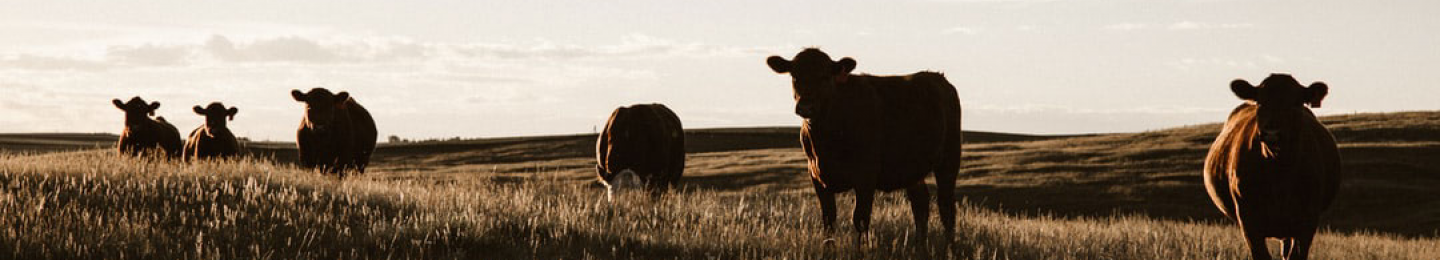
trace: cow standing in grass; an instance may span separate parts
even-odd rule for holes
[[[296,101],[305,103],[306,110],[297,133],[297,143],[301,165],[307,167],[315,167],[323,173],[336,174],[343,178],[348,171],[353,170],[358,173],[363,174],[375,147],[377,136],[376,124],[368,111],[346,92],[335,93],[323,88],[314,88],[307,93],[292,89],[291,95]]]
[[[956,210],[955,182],[961,166],[961,109],[956,90],[941,73],[923,72],[900,76],[850,75],[856,64],[855,60],[847,57],[836,61],[818,49],[810,48],[802,51],[790,61],[775,55],[767,59],[768,66],[777,73],[789,73],[792,78],[796,114],[804,119],[801,134],[801,144],[807,156],[814,189],[819,198],[826,230],[833,231],[837,214],[835,193],[853,190],[857,193],[852,222],[857,233],[857,244],[863,241],[869,227],[875,192],[905,189],[912,209],[918,239],[924,240],[928,229],[930,196],[924,181],[933,171],[938,189],[937,200],[947,243],[953,240]]]
[[[161,117],[150,118],[160,106],[159,102],[147,102],[139,97],[134,97],[127,102],[123,102],[119,99],[112,100],[113,105],[125,112],[125,128],[121,134],[117,143],[117,149],[120,154],[125,155],[138,156],[147,151],[161,151],[164,156],[171,157],[180,156],[182,144],[177,128]]]
[[[214,158],[225,158],[237,156],[239,152],[239,144],[236,138],[227,125],[227,121],[233,120],[239,108],[231,107],[227,109],[225,105],[219,102],[214,102],[205,107],[197,106],[193,107],[194,112],[205,117],[205,123],[192,131],[184,147],[183,157],[187,160]]]
[[[1208,193],[1221,212],[1239,225],[1255,259],[1272,259],[1265,243],[1267,238],[1281,239],[1283,259],[1306,259],[1322,213],[1332,204],[1341,180],[1341,163],[1335,139],[1305,105],[1318,108],[1328,92],[1327,84],[1317,82],[1305,87],[1287,74],[1272,74],[1257,87],[1239,78],[1231,83],[1233,93],[1246,102],[1233,110],[1224,127],[1210,149],[1205,163],[1204,177]]]
[[[683,128],[680,120],[673,111],[661,104],[639,104],[626,107],[619,107],[613,111],[604,129],[597,138],[597,161],[596,170],[601,183],[606,186],[606,199],[611,200],[615,189],[642,186],[657,194],[677,184],[683,173],[685,166],[685,146]]]

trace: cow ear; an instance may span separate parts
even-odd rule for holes
[[[207,115],[205,109],[200,106],[197,105],[192,108],[195,113],[201,115]]]
[[[302,92],[298,90],[292,89],[291,94],[293,99],[300,102],[305,102],[306,100],[306,93]]]
[[[1328,93],[1328,85],[1322,82],[1315,82],[1310,85],[1307,89],[1306,94],[1307,94],[1306,101],[1312,108],[1320,108],[1323,100]]]
[[[856,61],[850,57],[846,57],[836,62],[836,74],[842,75],[846,75],[850,73],[856,66]]]
[[[342,91],[338,93],[334,96],[336,104],[343,104],[350,96],[349,92]]]
[[[122,110],[125,110],[126,108],[125,104],[119,99],[113,99],[112,102],[115,107]]]
[[[791,62],[779,56],[771,56],[767,58],[766,62],[771,69],[775,72],[781,74],[787,73],[791,70],[792,64]]]
[[[150,108],[149,115],[154,115],[156,110],[158,110],[159,109],[161,104],[157,101],[155,101],[151,103],[149,107]]]
[[[238,113],[238,108],[234,107],[231,108],[227,110],[227,114],[229,118],[230,121],[233,121],[234,116]]]
[[[1230,83],[1230,87],[1233,93],[1239,98],[1243,100],[1249,100],[1254,101],[1258,93],[1258,89],[1247,81],[1240,79],[1236,79]]]

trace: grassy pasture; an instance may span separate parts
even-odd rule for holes
[[[959,192],[964,197],[957,238],[948,249],[938,237],[939,225],[933,222],[927,245],[915,241],[908,206],[900,192],[879,196],[871,238],[862,252],[850,247],[849,196],[841,196],[840,233],[827,235],[818,228],[818,208],[808,182],[793,128],[710,129],[688,131],[690,155],[683,188],[657,199],[641,194],[622,194],[614,204],[597,201],[601,192],[593,180],[593,135],[510,138],[382,145],[371,174],[341,181],[292,167],[287,143],[253,143],[250,156],[237,160],[189,164],[153,158],[119,158],[106,148],[104,135],[0,135],[0,214],[0,258],[283,259],[377,259],[408,258],[457,259],[702,259],[931,258],[978,259],[1243,259],[1248,257],[1238,231],[1214,210],[1200,185],[1200,163],[1219,126],[1212,124],[1136,133],[1054,137],[969,132]],[[1440,111],[1335,116],[1322,118],[1340,140],[1348,179],[1313,252],[1318,259],[1440,259],[1440,150]],[[839,238],[838,247],[821,244],[826,237]]]

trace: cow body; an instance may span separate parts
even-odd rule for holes
[[[633,185],[643,186],[656,194],[676,185],[683,174],[685,163],[685,147],[683,127],[680,120],[673,111],[661,104],[640,104],[627,107],[620,107],[613,111],[604,129],[597,138],[597,162],[596,169],[599,180],[607,187],[607,200],[613,189]]]
[[[791,61],[775,56],[766,61],[777,73],[789,73],[793,76],[797,103],[796,114],[804,118],[800,140],[808,161],[812,183],[820,201],[825,229],[833,230],[836,216],[835,193],[856,191],[856,204],[853,214],[858,244],[867,232],[875,192],[905,189],[912,208],[918,239],[926,239],[930,196],[924,178],[934,173],[938,189],[936,198],[947,242],[953,239],[956,208],[955,183],[961,164],[961,108],[956,89],[940,73],[926,72],[900,76],[849,75],[855,64],[854,59],[846,58],[836,62],[817,49],[805,49]]]
[[[1277,93],[1243,104],[1232,111],[1223,129],[1211,147],[1205,163],[1204,176],[1207,190],[1214,203],[1223,214],[1240,225],[1256,259],[1271,259],[1264,241],[1268,238],[1281,239],[1284,245],[1282,252],[1286,259],[1306,259],[1321,215],[1331,204],[1335,197],[1341,180],[1340,157],[1335,139],[1310,111],[1298,103],[1268,100],[1286,94],[1277,92],[1282,88],[1299,89],[1303,92],[1319,92],[1319,97],[1309,97],[1300,101],[1317,107],[1326,87],[1320,82],[1308,89],[1302,88],[1287,75],[1277,74],[1268,79],[1259,87],[1260,91]],[[1235,89],[1256,89],[1241,81],[1233,83]],[[1268,107],[1290,111],[1263,111]]]
[[[189,160],[215,158],[228,158],[238,155],[240,147],[237,139],[228,126],[227,119],[232,120],[238,110],[234,108],[226,109],[223,104],[216,102],[204,108],[198,106],[194,107],[195,112],[206,117],[206,123],[191,132],[185,144],[183,157]]]
[[[368,111],[345,92],[333,94],[322,88],[315,88],[306,94],[294,89],[291,94],[296,100],[307,103],[307,111],[297,132],[297,145],[302,166],[316,168],[322,172],[344,176],[349,169],[363,174],[375,147],[377,134],[376,124]]]
[[[134,97],[128,102],[122,102],[118,99],[111,101],[116,107],[126,112],[125,127],[117,142],[117,150],[119,154],[125,155],[138,156],[148,151],[156,151],[167,157],[175,157],[181,155],[182,142],[179,135],[178,129],[162,117],[149,118],[160,105],[158,102],[147,103],[139,97]]]
[[[946,141],[957,147],[961,139],[959,131],[960,110],[957,93],[941,74],[929,72],[903,76],[882,76],[860,75],[850,76],[850,82],[839,84],[838,101],[849,105],[833,107],[822,119],[806,120],[802,125],[801,140],[809,161],[813,162],[810,171],[813,179],[819,181],[828,190],[837,192],[853,190],[858,184],[870,185],[879,191],[890,191],[907,188],[916,183],[920,182],[943,163],[959,164],[959,149],[945,145]],[[855,172],[860,169],[876,167],[879,172]]]

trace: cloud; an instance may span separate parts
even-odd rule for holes
[[[1181,70],[1188,70],[1200,68],[1226,68],[1255,69],[1282,64],[1287,61],[1283,58],[1267,54],[1254,57],[1220,57],[1198,58],[1192,57],[1182,58],[1164,63],[1173,68]]]
[[[1103,27],[1108,30],[1125,31],[1138,30],[1151,28],[1152,26],[1148,24],[1128,23],[1123,23],[1119,24],[1113,24]]]
[[[50,71],[53,70],[68,70],[91,71],[107,69],[113,65],[102,61],[85,59],[72,57],[56,56],[47,56],[27,54],[21,54],[17,55],[12,55],[0,56],[0,68],[12,68],[28,70]]]
[[[942,31],[942,34],[950,35],[953,34],[974,35],[979,33],[981,30],[975,28],[967,27],[951,27],[953,28],[946,29]]]
[[[1103,29],[1115,31],[1128,31],[1143,30],[1163,28],[1169,30],[1203,30],[1226,29],[1242,29],[1255,27],[1255,24],[1245,23],[1211,23],[1188,21],[1174,22],[1176,23],[1166,24],[1134,23],[1122,23],[1106,25]]]
[[[1229,23],[1215,24],[1198,22],[1188,21],[1181,21],[1168,26],[1165,28],[1172,30],[1186,30],[1209,29],[1234,29],[1251,28],[1255,25],[1246,23]]]
[[[720,46],[693,42],[687,43],[640,34],[632,34],[621,38],[618,44],[602,45],[559,44],[546,40],[518,43],[486,43],[418,42],[402,38],[372,38],[329,40],[325,41],[298,36],[291,36],[238,40],[222,35],[213,35],[198,43],[151,43],[110,45],[98,54],[89,54],[82,52],[66,55],[22,53],[0,54],[0,69],[53,70],[72,70],[93,71],[97,70],[189,66],[219,66],[272,63],[303,64],[370,64],[414,62],[444,62],[490,60],[546,60],[619,59],[731,57],[762,54],[766,48]]]
[[[483,58],[514,59],[545,59],[549,60],[564,59],[625,58],[688,57],[733,56],[751,54],[761,54],[765,48],[747,48],[719,46],[696,43],[679,43],[671,40],[638,34],[632,34],[622,38],[619,44],[611,45],[589,46],[559,44],[542,40],[532,44],[468,44],[437,47],[472,57]]]

